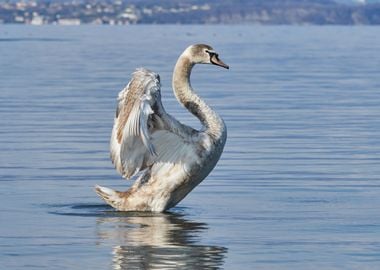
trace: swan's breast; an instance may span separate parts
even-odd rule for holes
[[[215,139],[205,132],[202,132],[198,134],[197,150],[197,154],[198,158],[196,164],[192,164],[193,178],[200,182],[211,172],[216,165],[223,151],[226,140],[226,130],[223,130],[221,135],[219,138]]]

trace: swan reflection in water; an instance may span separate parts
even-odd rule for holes
[[[116,245],[113,249],[113,259],[112,264],[114,269],[218,269],[222,267],[227,249],[224,247],[202,245],[198,243],[201,233],[207,230],[206,224],[191,221],[184,219],[181,215],[169,213],[159,214],[128,213],[127,216],[102,217],[97,219],[97,231],[99,242],[104,243],[111,242]]]

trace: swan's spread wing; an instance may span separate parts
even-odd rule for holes
[[[174,118],[167,114],[163,108],[161,101],[159,75],[145,69],[138,69],[133,74],[132,79],[125,89],[119,93],[117,111],[111,138],[111,158],[118,172],[128,179],[143,170],[155,164],[172,164],[182,162],[186,156],[190,159],[191,155],[195,155],[195,146],[191,141],[196,131],[189,127],[180,123]]]
[[[116,168],[124,177],[129,178],[147,166],[146,162],[150,159],[149,156],[155,154],[154,146],[151,142],[149,129],[154,129],[154,114],[153,108],[157,107],[157,103],[160,103],[160,84],[158,75],[145,69],[137,69],[133,74],[132,78],[128,85],[119,93],[118,100],[118,104],[111,139],[111,158]]]
[[[152,142],[155,147],[157,152],[157,156],[155,160],[155,164],[153,168],[159,168],[165,165],[180,165],[184,169],[187,174],[189,174],[193,166],[201,163],[199,151],[201,147],[191,141],[187,140],[176,134],[170,131],[166,130],[160,130],[152,133]],[[153,175],[158,174],[153,171],[152,173]]]

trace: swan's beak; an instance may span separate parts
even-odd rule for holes
[[[210,59],[210,62],[215,65],[220,66],[224,68],[229,69],[229,66],[226,64],[221,60],[219,58],[217,54],[213,54]]]

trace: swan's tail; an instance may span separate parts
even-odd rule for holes
[[[96,193],[108,204],[118,210],[121,210],[123,199],[120,195],[120,192],[113,190],[109,188],[96,185],[95,188]]]

